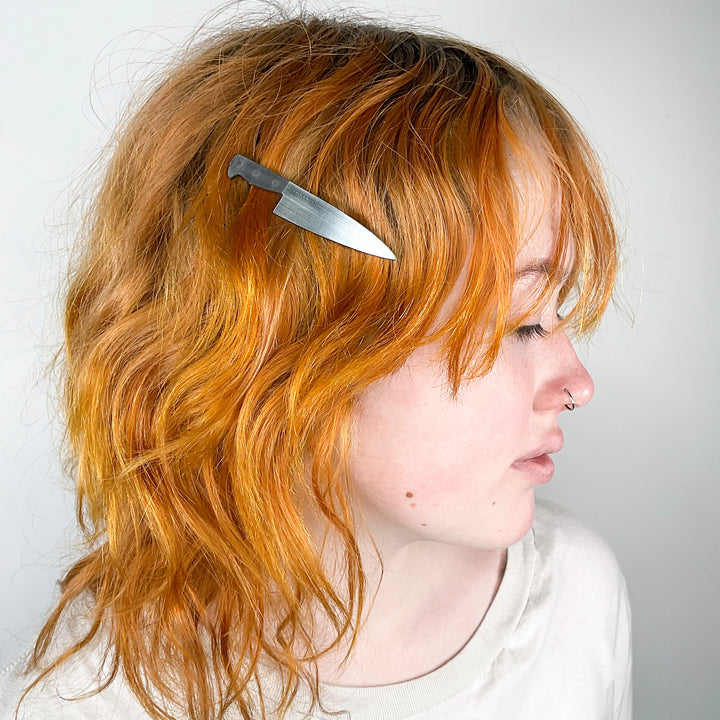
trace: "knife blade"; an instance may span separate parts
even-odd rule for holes
[[[364,226],[334,206],[261,165],[242,155],[235,155],[230,162],[228,168],[228,175],[231,179],[240,176],[253,185],[269,191],[280,193],[282,197],[273,210],[274,214],[318,235],[334,242],[370,255],[392,260],[396,260],[396,256],[384,242]]]

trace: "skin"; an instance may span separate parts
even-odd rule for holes
[[[436,361],[437,346],[419,348],[399,371],[374,384],[359,400],[350,466],[365,527],[360,539],[372,599],[352,653],[342,665],[344,647],[319,662],[320,679],[331,684],[366,686],[394,683],[417,677],[440,666],[458,652],[480,624],[501,582],[507,548],[528,533],[534,514],[534,487],[550,478],[547,457],[538,462],[533,458],[560,450],[563,435],[557,422],[569,399],[564,387],[569,389],[578,408],[591,400],[594,384],[558,322],[557,292],[528,324],[541,326],[548,334],[508,337],[489,375],[464,383],[456,400],[447,391],[445,370]],[[557,234],[557,211],[539,197],[530,204],[529,240],[518,255],[512,310],[518,313],[530,306],[544,276],[539,267],[550,259]]]

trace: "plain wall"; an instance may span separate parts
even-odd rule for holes
[[[720,716],[720,685],[717,681],[720,522],[720,476],[717,465],[719,383],[718,270],[720,266],[718,173],[720,3],[709,1],[588,0],[416,0],[412,3],[365,2],[362,6],[421,20],[518,60],[561,99],[587,131],[604,161],[627,243],[619,297],[627,311],[610,310],[601,330],[581,352],[596,382],[596,396],[589,407],[562,418],[567,440],[553,482],[541,493],[564,504],[604,535],[614,548],[627,577],[634,612],[635,716],[640,720],[663,718],[703,719]],[[55,280],[66,262],[68,186],[104,141],[128,90],[127,82],[153,53],[187,34],[213,4],[196,0],[126,0],[120,3],[38,1],[4,6],[0,48],[0,186],[0,469],[0,588],[0,665],[31,640],[57,595],[55,583],[68,560],[68,544],[74,536],[73,496],[63,486],[55,447],[61,432],[42,371],[59,338]]]

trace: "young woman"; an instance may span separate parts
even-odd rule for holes
[[[458,40],[358,22],[300,16],[231,30],[187,51],[118,134],[114,152],[86,225],[80,260],[73,266],[65,313],[64,407],[86,548],[61,581],[61,596],[28,658],[8,669],[2,682],[2,717],[35,718],[346,718],[360,719],[630,718],[629,612],[624,580],[607,545],[556,506],[534,502],[534,486],[549,481],[562,440],[559,417],[588,403],[594,388],[568,337],[593,330],[611,298],[618,247],[598,164],[579,128],[551,95],[507,60]]]

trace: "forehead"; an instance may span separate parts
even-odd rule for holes
[[[557,248],[560,241],[560,219],[561,207],[560,194],[555,183],[544,177],[525,173],[516,178],[518,185],[518,196],[521,226],[520,241],[516,258],[515,275],[516,281],[546,277],[558,261],[556,257],[558,250],[562,251],[563,256],[559,261],[563,267],[562,274],[564,278],[570,274],[574,261],[574,248],[572,243],[563,243],[563,248]]]

